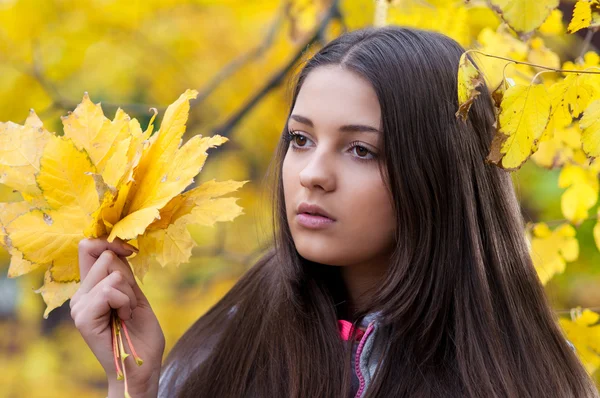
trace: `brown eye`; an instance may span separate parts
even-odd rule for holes
[[[295,142],[298,146],[303,146],[306,142],[306,137],[305,137],[301,135],[296,135],[292,138],[294,138]]]
[[[356,153],[361,157],[367,156],[369,154],[369,150],[361,146],[356,146]]]

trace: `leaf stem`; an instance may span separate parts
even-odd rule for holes
[[[121,370],[119,363],[119,353],[117,345],[117,338],[118,340],[116,329],[115,318],[114,310],[111,313],[111,326],[112,338],[113,354],[117,375],[117,380],[123,380],[124,376]]]
[[[120,333],[120,329],[119,325],[122,321],[120,319],[115,322],[117,327],[117,332],[121,362],[123,370],[124,378],[124,394],[125,398],[131,398],[128,392],[128,385],[127,380],[126,369],[124,361],[124,360],[130,355],[125,352],[122,338],[122,334]]]
[[[128,331],[126,325],[125,321],[121,321],[124,333],[126,337],[127,342],[130,349],[137,365],[140,366],[143,364],[143,360],[138,356],[130,339]]]
[[[600,74],[600,71],[594,72],[587,69],[598,69],[597,67],[587,68],[583,70],[573,70],[561,69],[553,68],[537,64],[527,62],[523,61],[519,61],[504,57],[485,53],[481,51],[473,49],[469,49],[464,53],[469,53],[471,52],[481,54],[481,55],[493,58],[500,59],[518,64],[528,65],[530,66],[548,70],[549,71],[559,72],[566,73],[577,73],[596,74]]]

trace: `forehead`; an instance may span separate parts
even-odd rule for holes
[[[351,123],[370,125],[374,127],[380,127],[381,117],[379,102],[376,94],[370,83],[359,75],[337,65],[318,67],[310,72],[306,78],[298,94],[292,114],[299,114],[309,118],[317,125],[329,125],[336,126]]]

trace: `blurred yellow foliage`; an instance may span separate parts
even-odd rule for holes
[[[139,1],[12,0],[0,2],[0,119],[22,124],[33,107],[49,131],[60,131],[59,117],[74,108],[87,90],[112,118],[119,106],[147,126],[154,106],[162,114],[167,104],[191,86],[199,93],[190,111],[186,136],[222,134],[232,140],[206,162],[197,184],[212,180],[252,180],[237,196],[245,213],[232,223],[210,227],[197,225],[187,228],[196,244],[189,263],[176,268],[160,268],[147,274],[142,285],[164,329],[168,350],[193,322],[209,309],[256,259],[271,236],[269,192],[261,182],[286,119],[291,75],[316,49],[344,32],[374,24],[376,0],[266,0],[255,2],[237,0],[207,1],[155,0]],[[72,324],[66,304],[42,321],[43,301],[32,291],[41,287],[45,275],[39,269],[16,279],[0,279],[0,284],[16,291],[12,312],[0,314],[0,332],[5,337],[0,344],[0,383],[6,396],[50,397],[55,396],[106,396],[106,381],[101,369]],[[553,0],[536,2],[535,19],[521,12],[525,0],[494,0],[495,10],[485,0],[393,0],[388,6],[382,23],[432,29],[450,36],[466,47],[509,58],[554,67],[574,42],[566,33],[561,11],[552,8]],[[552,108],[549,122],[541,135],[533,161],[548,168],[575,164],[562,173],[563,215],[573,222],[584,219],[597,192],[585,154],[581,149],[581,129],[591,128],[572,124],[573,114],[585,109],[575,96],[574,107],[559,105],[566,78],[556,73],[543,78]],[[543,282],[563,272],[566,262],[589,264],[579,257],[579,245],[574,228],[566,224],[553,231],[540,224],[533,238],[534,262]],[[472,54],[492,91],[508,76],[515,84],[529,84],[538,68]],[[561,324],[591,373],[599,364],[592,349],[598,340],[593,313],[584,311],[585,317],[575,321],[561,320]],[[598,55],[591,50],[581,60],[565,61],[564,69],[598,67]],[[0,202],[18,202],[24,198],[0,183]],[[8,274],[8,254],[0,250],[0,270]],[[11,266],[19,274],[30,271],[25,263]],[[600,223],[593,229],[596,243],[600,249]],[[511,30],[502,20],[507,20],[518,32]],[[518,34],[533,30],[529,38]]]

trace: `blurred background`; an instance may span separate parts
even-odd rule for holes
[[[270,187],[262,182],[284,124],[290,97],[290,82],[301,63],[319,48],[343,32],[375,24],[377,7],[374,0],[124,0],[0,0],[0,120],[22,124],[33,107],[49,131],[62,132],[61,117],[80,103],[86,91],[94,103],[100,102],[106,116],[112,119],[118,106],[147,126],[153,106],[159,110],[159,121],[166,107],[188,88],[198,89],[199,97],[193,101],[186,136],[222,134],[231,140],[217,149],[210,150],[208,160],[197,180],[251,180],[236,194],[245,214],[228,223],[217,223],[215,227],[189,227],[198,244],[191,262],[172,268],[153,268],[145,278],[142,287],[153,306],[166,335],[167,352],[191,324],[217,301],[256,260],[271,238]],[[14,279],[7,278],[9,255],[0,250],[0,397],[106,396],[106,382],[103,371],[71,322],[68,301],[43,320],[44,302],[34,291],[43,284],[43,269]],[[503,20],[483,1],[404,0],[391,3],[385,22],[436,30],[451,36],[465,46],[506,52],[505,56],[534,55],[530,43],[521,49],[504,45],[496,35]],[[569,319],[573,307],[600,309],[600,256],[592,232],[596,219],[582,222],[576,229],[580,255],[546,284],[547,293],[557,313]],[[558,185],[559,170],[543,167],[543,159],[531,160],[513,175],[525,219],[532,222],[548,221],[551,228],[562,222],[561,197],[565,190]],[[560,63],[575,59],[585,51],[596,51],[596,39],[583,30],[570,36],[564,32],[572,15],[573,3],[564,1],[535,35],[554,55],[539,62]],[[0,184],[0,202],[21,200],[20,196]],[[590,352],[587,359],[593,374],[600,363],[597,353]],[[600,332],[590,327],[600,347]],[[596,205],[589,214],[596,214]]]

